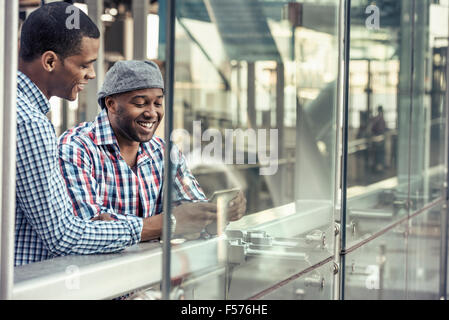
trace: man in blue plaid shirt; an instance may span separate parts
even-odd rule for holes
[[[117,221],[85,220],[75,216],[58,164],[57,140],[53,126],[45,115],[50,109],[49,99],[52,95],[71,100],[75,100],[79,91],[83,90],[88,81],[96,76],[92,65],[96,59],[99,46],[99,30],[86,14],[80,11],[80,29],[66,29],[65,24],[67,16],[66,9],[70,4],[59,2],[45,5],[31,13],[22,27],[17,82],[17,163],[16,186],[15,257],[15,265],[23,265],[61,255],[116,252],[140,241],[143,225],[142,219],[134,216],[120,216]]]

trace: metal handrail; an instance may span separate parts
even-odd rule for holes
[[[15,277],[13,295],[12,299],[80,299],[107,299],[119,296],[132,291],[158,284],[163,280],[163,247],[157,242],[150,242],[137,244],[117,254],[79,255],[70,255],[16,267],[14,271]],[[331,207],[329,202],[318,202],[310,203],[306,201],[299,206],[304,209],[296,215],[296,205],[292,203],[247,216],[238,221],[229,223],[228,228],[248,230],[256,228],[274,235],[281,230],[282,236],[291,237],[318,228],[331,221]],[[220,267],[221,260],[219,247],[222,237],[216,237],[208,240],[200,240],[188,241],[181,245],[173,246],[171,253],[171,278],[180,277],[214,267]],[[188,269],[183,269],[188,261]]]

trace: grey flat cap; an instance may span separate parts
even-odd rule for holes
[[[104,99],[106,97],[114,94],[149,88],[160,88],[164,91],[164,84],[162,76],[158,66],[153,61],[145,61],[130,60],[126,61],[118,61],[109,69],[105,76],[103,84],[97,95],[98,102],[102,108],[105,108]]]

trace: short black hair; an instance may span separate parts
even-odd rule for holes
[[[20,42],[20,50],[19,54],[21,59],[28,62],[32,61],[47,51],[53,51],[63,59],[69,56],[75,55],[81,53],[81,42],[83,37],[99,39],[100,35],[99,29],[91,19],[80,9],[76,8],[79,13],[79,25],[73,28],[67,28],[66,22],[75,11],[66,8],[74,5],[64,2],[53,2],[42,6],[31,13],[22,26]]]

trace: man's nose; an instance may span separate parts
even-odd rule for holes
[[[153,118],[157,117],[157,112],[155,106],[151,105],[148,105],[148,106],[145,111],[144,114],[145,117],[149,118]]]
[[[88,70],[87,75],[86,73],[86,78],[90,80],[95,78],[96,76],[95,70],[93,66],[94,65],[91,65]]]

